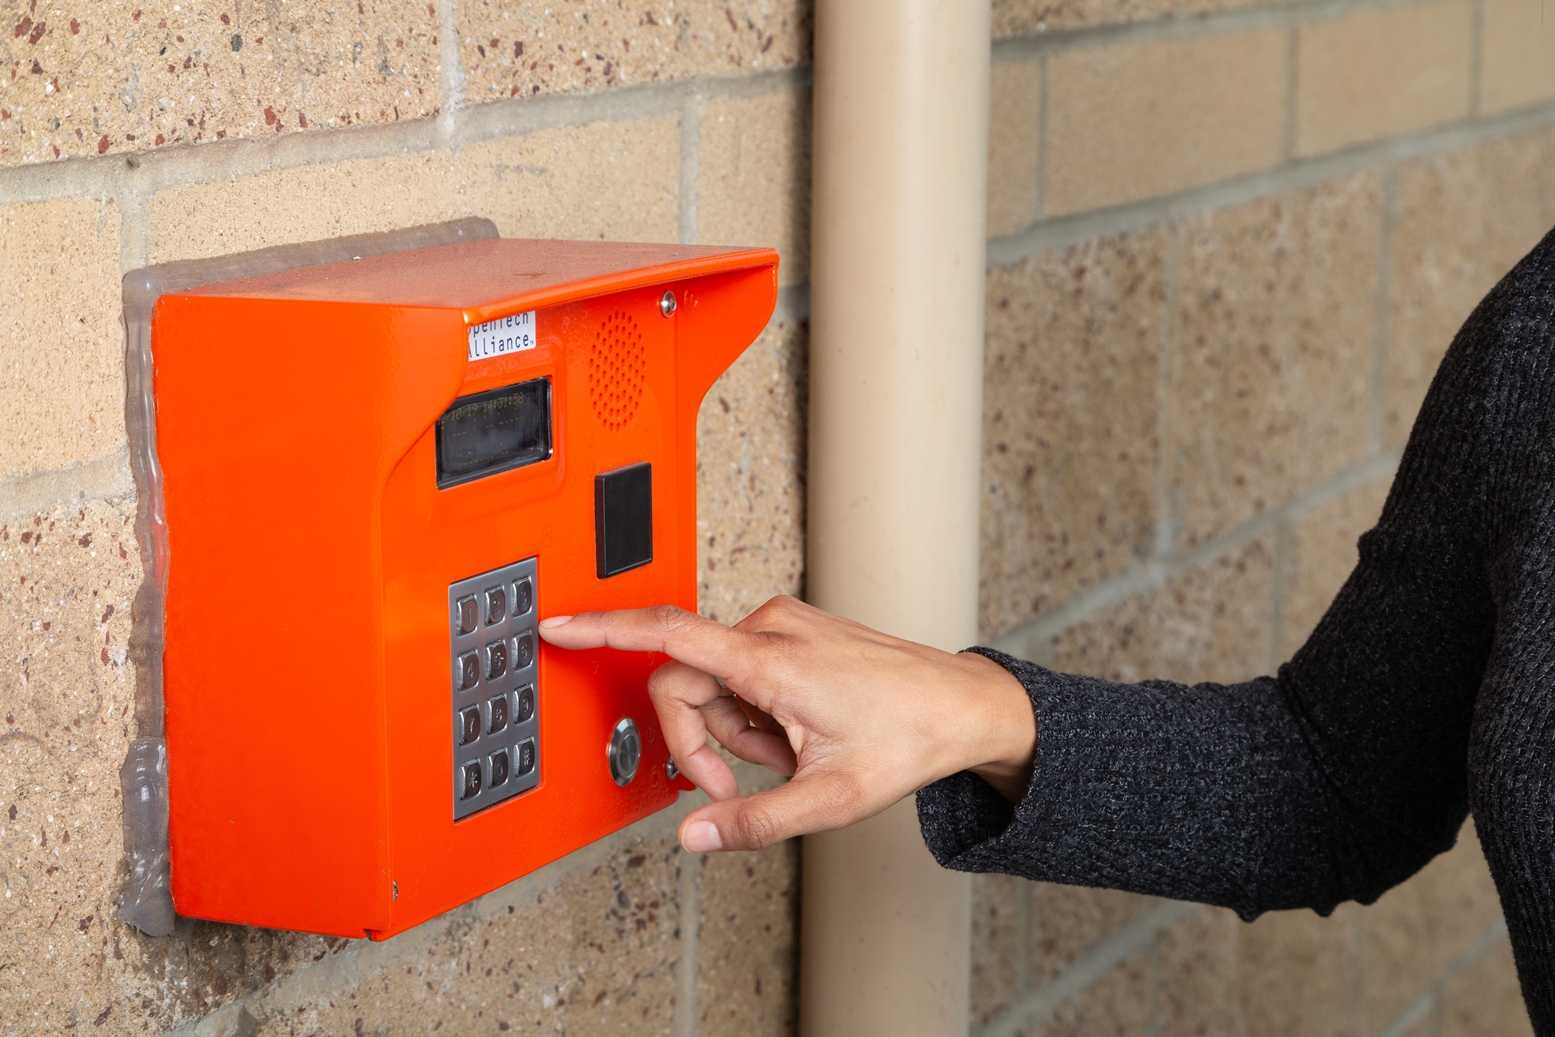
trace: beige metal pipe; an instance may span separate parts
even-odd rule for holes
[[[813,153],[812,276],[807,586],[813,603],[905,637],[959,649],[977,638],[977,618],[989,51],[989,0],[820,0],[816,9]],[[911,801],[851,829],[804,840],[800,1027],[806,1035],[947,1035],[967,1030],[970,891],[966,877],[938,869],[921,841]]]

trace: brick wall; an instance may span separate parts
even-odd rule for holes
[[[727,5],[711,0],[602,0],[596,3],[394,0],[258,3],[152,0],[4,0],[0,15],[0,351],[0,1034],[193,1032],[206,1033],[788,1033],[793,1022],[797,847],[785,846],[751,858],[698,860],[676,850],[674,809],[381,946],[184,921],[171,939],[145,939],[114,918],[122,865],[118,770],[133,732],[133,669],[125,650],[140,575],[124,424],[120,275],[141,265],[471,215],[490,216],[505,235],[779,244],[787,283],[772,327],[713,390],[705,413],[701,479],[704,599],[714,614],[733,618],[777,590],[799,590],[803,381],[808,10],[796,0]]]
[[[982,626],[999,646],[1058,667],[1126,678],[1235,679],[1270,671],[1302,642],[1353,565],[1356,537],[1376,519],[1402,443],[1439,357],[1475,301],[1555,220],[1555,5],[1539,0],[1275,3],[1252,0],[995,0]],[[1369,909],[1348,905],[1329,918],[1286,912],[1245,926],[1227,912],[1129,895],[980,878],[974,883],[973,1016],[984,1035],[1301,1033],[1365,1036],[1527,1033],[1500,912],[1470,825],[1457,848]]]
[[[676,852],[673,810],[381,946],[186,922],[172,939],[146,940],[113,919],[122,852],[117,770],[133,730],[129,608],[140,578],[123,422],[119,275],[140,265],[474,214],[492,217],[503,234],[778,244],[785,282],[773,326],[711,393],[702,418],[702,602],[722,619],[801,583],[809,21],[807,0],[367,0],[347,4],[6,0],[0,13],[0,461],[0,1032],[202,1033],[489,1032],[787,1033],[793,1020],[797,852],[697,861]],[[1478,294],[1555,219],[1555,30],[1536,0],[995,0],[983,629],[991,640],[1056,665],[1124,676],[1235,677],[1266,670],[1300,641],[1348,570],[1355,537],[1372,520],[1434,361]],[[1518,1032],[1522,1017],[1493,893],[1469,831],[1463,846],[1372,908],[1240,923],[1222,912],[1116,894],[980,878],[974,936],[975,1024],[986,1034],[1216,1033],[1453,1034]]]

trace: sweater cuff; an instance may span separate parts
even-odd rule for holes
[[[916,803],[923,839],[940,866],[965,871],[996,871],[1029,875],[1034,834],[1046,824],[1045,798],[1049,798],[1054,781],[1046,760],[1057,755],[1049,740],[1058,737],[1063,725],[1054,723],[1057,706],[1051,687],[1058,674],[984,646],[966,649],[994,661],[1011,673],[1027,692],[1038,723],[1035,758],[1028,783],[1019,802],[1013,804],[972,772],[962,771],[929,784],[917,792]]]

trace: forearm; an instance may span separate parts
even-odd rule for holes
[[[1474,696],[1483,668],[1492,610],[1472,579],[1446,559],[1431,567],[1415,547],[1382,527],[1362,538],[1360,563],[1309,640],[1278,675],[1235,684],[1118,683],[1055,672],[980,649],[1015,675],[1027,694],[1037,727],[1030,783],[1003,797],[970,773],[925,788],[919,802],[926,837],[941,863],[964,870],[1005,871],[1050,881],[1113,887],[1229,906],[1244,914],[1305,905],[1325,912],[1344,899],[1370,901],[1451,845],[1466,812],[1464,762]]]
[[[1491,464],[1485,421],[1496,378],[1475,330],[1496,316],[1482,307],[1446,356],[1425,403],[1378,526],[1360,540],[1358,565],[1307,643],[1277,675],[1233,685],[1117,684],[1003,660],[1027,690],[1037,727],[1031,780],[1012,806],[973,774],[954,775],[923,790],[919,801],[926,837],[941,862],[955,868],[1007,871],[1047,880],[1122,888],[1234,906],[1243,913],[1302,905],[1326,910],[1341,899],[1371,900],[1451,844],[1466,813],[1465,757],[1474,698],[1484,671],[1495,614],[1487,583],[1484,474]]]
[[[1230,906],[1247,915],[1278,907],[1314,906],[1325,911],[1344,896],[1345,853],[1334,856],[1336,815],[1330,794],[1274,681],[1265,679],[1240,685],[1121,684],[1058,673],[988,652],[1011,669],[1025,687],[1040,723],[1032,781],[1013,805],[972,774],[955,775],[921,791],[918,803],[925,836],[940,863],[963,870],[1009,872],[1047,881],[1108,887]]]

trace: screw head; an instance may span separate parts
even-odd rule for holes
[[[678,767],[672,757],[666,759],[664,768],[666,779],[673,782],[679,775]]]
[[[675,293],[671,290],[666,290],[662,295],[659,302],[659,307],[662,316],[667,318],[673,315],[676,311],[678,305]]]

